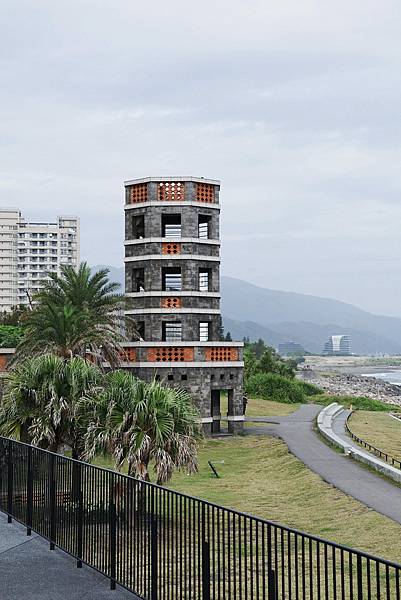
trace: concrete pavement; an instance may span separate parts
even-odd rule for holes
[[[84,565],[81,569],[77,569],[75,560],[61,550],[49,551],[49,543],[33,533],[29,538],[26,534],[26,529],[18,523],[7,524],[7,517],[0,512],[0,600],[137,600],[136,596],[118,587],[116,591],[110,591],[109,586],[109,580],[92,569]]]

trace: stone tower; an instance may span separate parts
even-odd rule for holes
[[[243,343],[221,341],[220,284],[219,181],[193,177],[150,177],[125,182],[125,258],[126,314],[135,319],[141,340],[130,342],[127,349],[130,368],[142,379],[149,380],[156,377],[169,385],[188,389],[200,412],[205,432],[218,432],[226,420],[229,432],[235,433],[243,430]]]

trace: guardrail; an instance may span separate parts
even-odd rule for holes
[[[112,589],[118,584],[147,600],[315,600],[361,600],[377,598],[395,600],[401,597],[401,565],[283,526],[117,473],[5,438],[0,438],[0,510],[25,525],[28,533],[35,531],[50,542],[50,550],[57,546],[76,558],[78,568],[84,563],[109,577]]]
[[[359,444],[389,464],[396,468],[401,470],[401,461],[400,461],[384,451],[377,448],[359,437],[352,432],[349,425],[349,420],[352,415],[352,413],[346,418],[346,429],[351,438]]]

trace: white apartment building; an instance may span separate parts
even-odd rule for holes
[[[80,242],[79,219],[75,217],[63,216],[58,217],[56,222],[30,222],[26,220],[18,209],[0,209],[0,311],[9,310],[14,306],[21,304],[28,304],[36,292],[40,290],[49,273],[60,273],[60,268],[62,264],[78,265],[80,260]]]

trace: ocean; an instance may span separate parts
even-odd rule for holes
[[[367,377],[371,377],[379,379],[395,385],[400,385],[401,387],[401,370],[393,370],[395,371],[382,372],[376,373],[362,374],[362,376]]]

